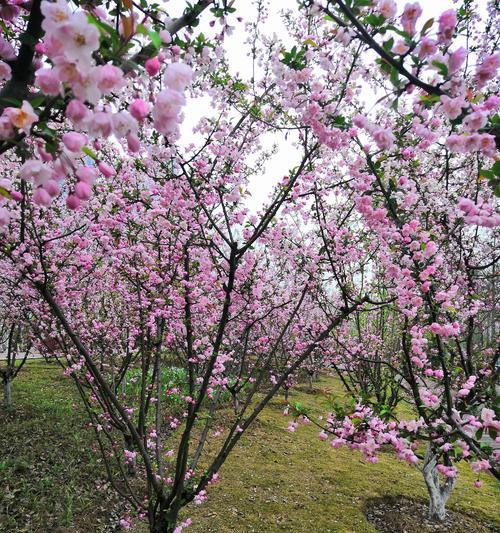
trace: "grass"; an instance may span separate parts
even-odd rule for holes
[[[228,459],[221,470],[221,483],[210,488],[208,502],[200,507],[190,505],[183,514],[193,519],[193,526],[188,530],[194,533],[225,532],[268,532],[279,531],[298,532],[372,533],[376,531],[366,519],[364,513],[365,504],[369,498],[401,495],[413,498],[426,499],[426,492],[422,476],[419,471],[397,460],[390,454],[381,454],[379,462],[373,465],[363,462],[360,454],[343,448],[335,450],[317,438],[318,429],[310,425],[301,425],[295,434],[286,433],[287,420],[282,413],[286,403],[278,397],[260,416],[257,424],[242,439],[241,444]],[[451,509],[484,518],[500,526],[498,515],[499,484],[493,478],[485,479],[481,490],[473,487],[475,476],[467,465],[461,465],[458,482],[449,504]],[[293,391],[289,402],[297,401],[316,410],[326,401],[319,395],[308,394],[304,391]],[[339,392],[338,383],[329,378],[324,378],[315,386]]]
[[[12,386],[14,409],[10,412],[0,411],[0,532],[59,533],[98,531],[97,524],[106,524],[111,502],[96,489],[96,482],[103,482],[103,471],[99,456],[92,452],[92,433],[84,427],[86,422],[74,385],[55,364],[50,365],[42,361],[29,361]]]
[[[304,424],[294,435],[286,432],[288,420],[282,413],[285,403],[281,397],[266,408],[221,469],[221,481],[209,488],[209,500],[199,508],[191,504],[184,510],[183,517],[191,517],[194,523],[189,530],[194,533],[225,532],[341,532],[369,533],[375,531],[365,518],[363,508],[369,498],[385,496],[426,497],[423,479],[418,471],[386,454],[374,465],[364,463],[359,454],[343,449],[335,450],[317,438],[318,429]],[[57,366],[30,361],[13,385],[14,413],[0,413],[0,531],[65,533],[74,532],[90,533],[102,531],[114,503],[95,488],[95,481],[103,479],[103,469],[98,457],[91,452],[92,433],[84,428],[85,418],[70,380],[63,377]],[[497,520],[498,484],[492,479],[484,479],[483,489],[474,489],[474,474],[465,464],[460,470],[460,476],[449,506],[455,510],[482,517],[500,526]],[[290,401],[297,401],[319,412],[326,408],[324,396],[297,390],[291,393]],[[324,377],[315,387],[338,390],[338,382]],[[141,524],[135,532],[146,531]],[[217,446],[216,438],[210,446]]]

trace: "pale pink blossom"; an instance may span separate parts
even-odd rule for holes
[[[0,60],[0,81],[7,81],[11,79],[12,75],[11,67],[6,63],[5,62]]]
[[[164,80],[165,86],[175,91],[183,91],[191,82],[193,78],[193,72],[190,66],[189,66],[184,63],[171,63],[166,68],[164,76]]]
[[[70,61],[74,61],[82,65],[89,65],[92,61],[92,54],[99,46],[99,31],[95,26],[89,23],[85,14],[79,11],[74,13],[66,23],[59,27],[56,34],[58,39],[64,43],[64,56]]]
[[[414,34],[416,30],[416,20],[420,17],[422,13],[422,9],[417,1],[413,3],[407,3],[405,6],[401,21],[404,31],[410,35]]]
[[[441,95],[440,99],[442,106],[443,111],[449,119],[453,120],[459,117],[462,113],[462,109],[468,106],[463,97],[450,98],[450,97],[446,95]]]
[[[110,64],[99,66],[94,70],[94,76],[97,82],[98,89],[104,94],[107,94],[114,90],[120,89],[124,85],[123,72],[120,68]]]
[[[394,144],[395,139],[393,133],[388,129],[376,129],[372,134],[372,136],[379,149],[388,150],[392,148]]]
[[[0,35],[0,58],[1,58],[5,60],[10,61],[15,59],[16,55],[14,48],[8,40],[2,35]]]
[[[418,51],[418,58],[423,59],[429,56],[433,55],[437,52],[437,48],[436,41],[427,37],[423,37],[421,40],[419,45],[417,49]]]
[[[451,53],[448,57],[447,63],[448,67],[448,71],[450,75],[456,73],[460,68],[465,60],[467,56],[467,51],[464,47],[460,47],[455,51]]]
[[[8,210],[4,207],[0,207],[0,227],[3,227],[8,225],[10,221],[10,214]]]
[[[69,132],[62,135],[62,140],[66,148],[72,152],[80,152],[83,147],[88,142],[87,136],[83,134],[75,132]]]
[[[57,74],[55,70],[51,68],[42,68],[35,71],[35,76],[36,84],[45,94],[54,96],[59,94],[61,91],[61,83]]]
[[[397,6],[395,0],[379,0],[377,7],[378,11],[383,15],[386,20],[394,18],[397,12]]]
[[[131,115],[137,120],[142,121],[147,117],[150,111],[150,104],[142,99],[136,99],[129,105],[128,109]]]
[[[448,43],[451,41],[457,22],[457,18],[455,10],[451,9],[446,11],[441,14],[438,20],[439,27],[438,28],[438,37],[440,43]]]
[[[50,168],[41,161],[31,159],[33,160],[27,160],[22,166],[20,170],[20,176],[23,180],[32,182],[36,186],[44,185],[52,176],[52,172]]]
[[[66,206],[71,210],[76,210],[80,207],[81,203],[81,201],[79,197],[73,194],[69,194],[66,200]]]
[[[24,100],[21,107],[17,108],[9,107],[4,110],[4,114],[8,117],[13,126],[27,134],[29,134],[31,127],[38,119],[38,115],[34,111],[31,105],[28,101]]]
[[[41,3],[41,11],[44,17],[42,23],[42,27],[46,33],[51,33],[56,31],[65,24],[68,23],[72,14],[68,4],[65,0],[56,0],[55,2],[43,1]]]

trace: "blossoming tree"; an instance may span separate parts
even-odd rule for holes
[[[488,232],[499,222],[493,204],[498,185],[498,166],[494,163],[497,98],[492,83],[500,59],[487,39],[479,40],[471,54],[455,43],[457,32],[474,37],[475,13],[448,11],[416,30],[421,7],[408,3],[400,18],[393,1],[302,2],[301,12],[287,18],[292,48],[263,34],[258,24],[248,26],[252,79],[232,75],[223,52],[233,4],[200,0],[174,20],[162,8],[129,2],[81,7],[75,4],[34,0],[30,5],[2,4],[0,121],[2,261],[2,282],[37,321],[30,324],[40,351],[56,355],[82,396],[112,483],[141,518],[148,518],[151,531],[180,531],[179,512],[188,502],[202,503],[227,456],[272,397],[306,364],[337,363],[339,351],[372,365],[375,346],[380,349],[374,364],[388,366],[401,389],[396,399],[412,402],[417,418],[396,424],[375,405],[360,405],[342,420],[332,416],[323,430],[336,435],[335,444],[349,443],[373,457],[381,444],[391,442],[399,456],[416,463],[417,440],[429,441],[424,467],[435,516],[442,517],[451,480],[438,487],[437,472],[454,479],[453,462],[467,454],[475,468],[497,474],[495,454],[470,427],[491,431],[498,423],[489,408],[492,392],[494,324],[490,318],[487,337],[483,319],[495,313],[487,276],[495,266]],[[258,179],[273,154],[265,145],[268,136],[293,138],[293,153],[287,154],[280,177],[267,202],[252,213],[246,202],[252,180]],[[390,355],[379,330],[373,333],[376,343],[354,351],[349,317],[357,315],[359,336],[364,332],[359,316],[390,318],[394,325]],[[186,95],[208,97],[211,105],[186,146],[179,141],[183,109],[189,112]],[[206,12],[221,23],[209,38],[193,29]],[[235,414],[223,428],[220,414],[229,398]],[[371,112],[363,103],[367,92],[379,100]],[[174,381],[166,376],[174,365],[185,373]],[[258,2],[259,20],[265,18],[265,4]],[[469,59],[477,64],[470,76]]]

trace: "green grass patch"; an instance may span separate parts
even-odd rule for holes
[[[302,425],[294,435],[286,431],[289,418],[283,416],[284,400],[279,396],[264,410],[221,469],[221,481],[208,489],[209,500],[199,508],[192,504],[183,511],[183,518],[191,517],[194,523],[188,531],[197,533],[305,531],[375,533],[363,514],[367,499],[385,496],[402,496],[425,499],[426,495],[423,479],[419,471],[397,460],[390,454],[381,454],[379,464],[366,464],[359,453],[343,449],[335,450],[317,438],[318,429],[311,425]],[[14,409],[11,413],[0,412],[0,532],[91,533],[103,531],[117,502],[110,491],[97,490],[96,483],[103,483],[104,471],[99,455],[92,452],[93,433],[84,427],[87,421],[74,385],[70,379],[63,377],[59,367],[40,361],[30,361],[12,385]],[[483,488],[473,488],[474,475],[467,465],[461,465],[457,485],[450,502],[450,508],[486,519],[499,526],[497,508],[500,491],[496,481],[483,475]],[[333,392],[341,399],[344,395],[338,380],[323,377],[315,386],[315,394],[308,393],[305,385],[291,392],[290,403],[298,402],[320,415],[328,410],[328,395]],[[216,452],[220,438],[209,442],[208,451]],[[135,531],[147,531],[141,523]]]
[[[110,505],[115,496],[107,496],[96,488],[96,483],[103,484],[104,472],[99,455],[92,452],[93,436],[91,431],[85,428],[86,419],[76,388],[70,379],[63,376],[60,367],[41,361],[28,361],[23,370],[12,384],[13,410],[9,412],[0,411],[0,532],[86,532],[99,531],[99,526],[107,523]]]

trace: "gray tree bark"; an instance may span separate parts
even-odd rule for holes
[[[443,484],[440,483],[439,474],[437,468],[437,457],[428,445],[426,452],[422,471],[429,495],[429,518],[434,521],[441,522],[446,518],[446,504],[452,492],[455,482],[455,478],[447,478]]]

